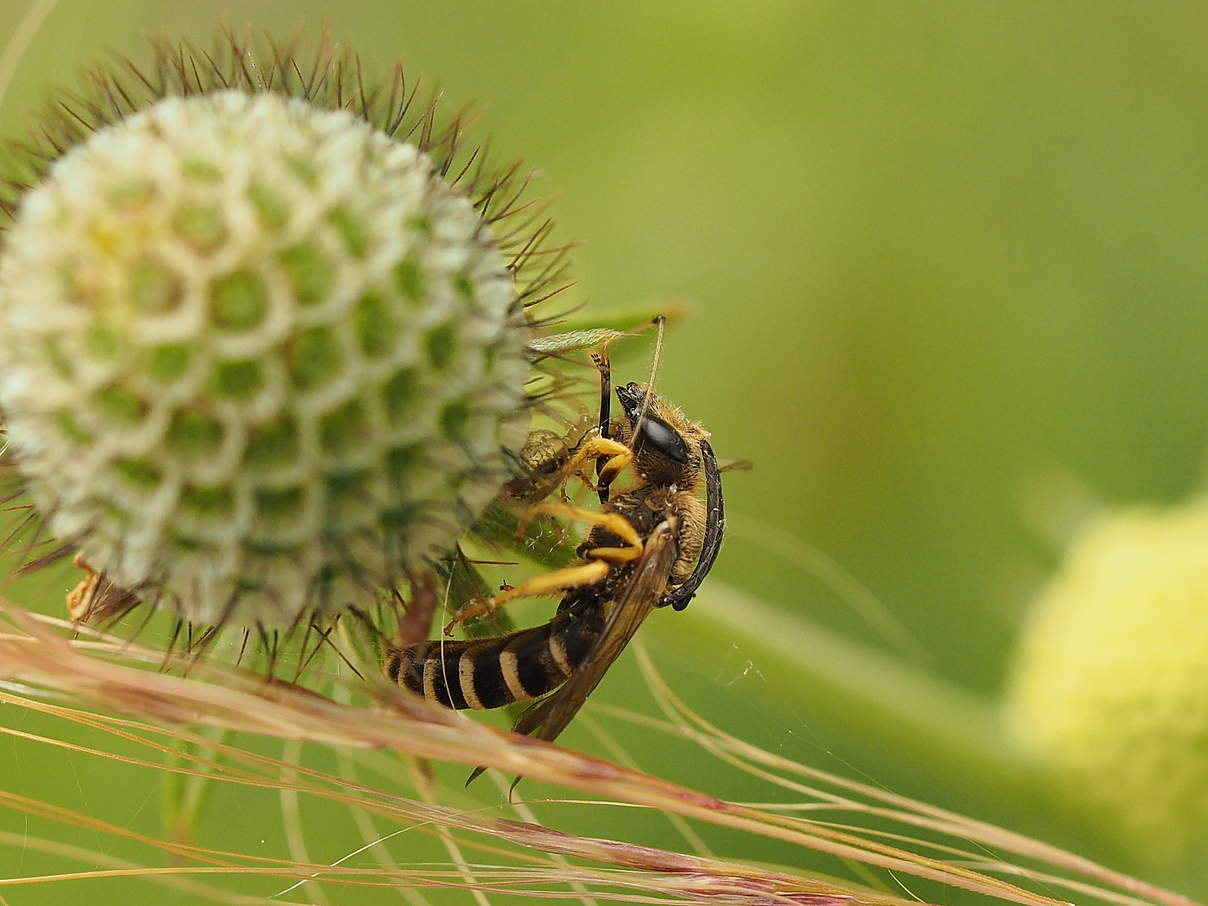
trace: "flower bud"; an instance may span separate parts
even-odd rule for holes
[[[1190,506],[1170,510],[1137,509],[1114,513],[1099,520],[1076,541],[1062,569],[1038,599],[1021,639],[1007,698],[1007,716],[1014,735],[1049,773],[1060,801],[1102,829],[1106,835],[1146,861],[1178,872],[1178,866],[1201,865],[1208,856],[1208,508]]]

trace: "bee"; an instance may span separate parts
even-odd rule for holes
[[[576,441],[552,448],[551,463],[537,462],[538,475],[523,488],[549,487],[578,477],[590,485],[594,468],[603,505],[596,511],[560,502],[538,502],[529,508],[520,527],[541,513],[583,522],[592,527],[577,551],[580,562],[531,578],[462,610],[445,629],[516,599],[561,594],[555,617],[546,623],[493,638],[464,640],[435,639],[403,646],[386,645],[384,670],[392,681],[448,708],[488,709],[537,698],[516,720],[513,731],[552,741],[564,730],[653,609],[667,606],[679,612],[687,606],[717,559],[726,525],[720,471],[705,429],[648,387],[635,382],[616,388],[623,415],[609,418],[609,365],[602,355],[597,360],[603,382],[600,426]],[[611,484],[623,474],[633,476],[630,489],[610,494]]]

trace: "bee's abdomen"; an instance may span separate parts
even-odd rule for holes
[[[479,640],[431,640],[402,648],[388,647],[385,662],[387,675],[394,681],[431,701],[456,709],[488,709],[544,695],[564,683],[584,660],[603,629],[603,614],[599,607],[593,606],[574,612],[561,613],[548,623],[499,637]]]

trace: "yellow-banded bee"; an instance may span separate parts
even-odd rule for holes
[[[541,470],[540,486],[553,488],[546,475],[556,473],[561,484],[576,476],[591,484],[594,468],[603,505],[597,511],[549,501],[531,506],[524,521],[543,513],[588,523],[592,529],[578,549],[579,563],[524,580],[514,587],[462,610],[448,627],[518,598],[562,594],[557,613],[550,622],[495,638],[459,641],[439,639],[386,648],[385,667],[389,678],[426,698],[452,708],[494,708],[522,700],[541,699],[520,716],[512,729],[552,741],[568,724],[654,607],[685,609],[714,563],[721,545],[725,522],[720,470],[704,429],[659,395],[635,382],[616,389],[623,412],[616,420],[609,418],[608,365],[600,360],[603,383],[600,427],[558,451],[556,466]],[[626,473],[632,476],[632,487],[610,496],[611,483]]]

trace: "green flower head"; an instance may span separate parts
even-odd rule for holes
[[[51,530],[118,586],[140,590],[192,622],[279,626],[337,609],[447,550],[495,495],[505,476],[504,454],[526,437],[529,326],[523,305],[536,289],[519,274],[537,238],[520,228],[501,238],[494,224],[517,207],[518,190],[459,149],[460,126],[437,131],[431,106],[411,115],[414,92],[398,71],[382,93],[344,87],[361,68],[322,47],[313,62],[277,51],[264,57],[231,38],[222,57],[164,46],[150,75],[100,75],[92,98],[72,100],[30,156],[35,172],[29,188],[5,204],[12,220],[0,235],[0,401],[9,448],[30,497]]]

